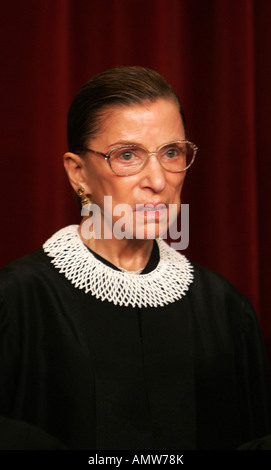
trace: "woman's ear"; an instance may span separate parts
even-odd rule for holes
[[[87,194],[89,192],[89,188],[86,187],[85,172],[85,167],[83,158],[78,155],[71,152],[66,152],[63,157],[64,166],[68,176],[71,185],[77,194],[78,188],[83,188]]]

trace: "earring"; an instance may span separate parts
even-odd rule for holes
[[[91,199],[86,195],[84,195],[84,190],[83,188],[79,188],[77,191],[77,195],[80,197],[81,201],[82,209],[81,214],[84,215],[88,215],[89,210],[91,203]]]

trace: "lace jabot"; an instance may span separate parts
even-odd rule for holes
[[[60,230],[44,243],[43,248],[46,254],[51,258],[51,262],[75,287],[83,290],[99,299],[112,302],[116,305],[138,307],[154,307],[163,306],[181,299],[185,295],[193,281],[193,268],[187,258],[174,250],[164,241],[160,239],[157,240],[159,251],[160,259],[155,269],[145,274],[133,274],[115,270],[95,257],[82,241],[78,233],[78,225],[71,225]]]

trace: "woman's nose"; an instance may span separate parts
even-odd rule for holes
[[[166,179],[165,170],[162,166],[156,154],[154,153],[150,153],[146,165],[143,170],[144,174],[143,184],[151,189],[156,192],[162,192],[165,187],[166,183]]]

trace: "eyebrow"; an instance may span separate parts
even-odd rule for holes
[[[136,142],[122,141],[118,141],[111,144],[110,143],[110,147],[121,146],[126,146],[124,145],[133,146],[141,146],[145,147],[144,146],[141,142]]]
[[[123,140],[115,142],[111,144],[110,143],[110,148],[112,148],[116,146],[126,146],[124,145],[131,146],[139,146],[145,148],[146,148],[144,144],[141,142],[134,142],[128,141]],[[180,139],[172,140],[168,142],[166,142],[160,145],[159,147],[162,147],[177,141],[186,141],[187,139],[183,138],[185,139]]]

